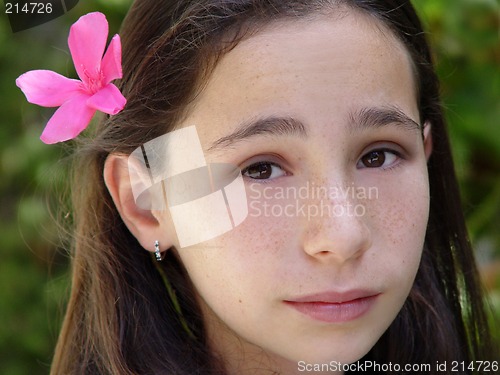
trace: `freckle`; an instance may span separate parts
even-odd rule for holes
[[[242,303],[242,301],[243,300],[239,299],[239,303]]]

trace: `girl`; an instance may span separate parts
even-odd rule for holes
[[[377,0],[268,0],[194,1],[142,0],[134,2],[123,24],[123,78],[118,85],[127,102],[123,111],[101,122],[93,139],[80,147],[74,164],[73,198],[75,225],[72,292],[52,368],[52,374],[291,374],[309,371],[331,373],[353,372],[370,363],[380,365],[373,370],[401,372],[432,373],[473,373],[474,361],[494,360],[481,288],[463,218],[431,56],[419,21],[409,1]],[[205,161],[238,166],[245,188],[248,210],[242,223],[219,235],[183,246],[172,210],[147,209],[136,202],[129,156],[148,142],[194,125]],[[191,215],[193,225],[211,228],[223,219],[215,212],[205,220]],[[306,185],[306,196],[288,194]],[[323,194],[310,193],[317,186]],[[151,256],[155,250],[162,262]]]

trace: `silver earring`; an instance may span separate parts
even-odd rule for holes
[[[155,249],[155,253],[156,259],[159,263],[160,262],[162,261],[162,257],[160,251],[159,245],[159,241],[157,239],[154,244]]]

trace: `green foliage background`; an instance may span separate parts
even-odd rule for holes
[[[110,23],[110,34],[117,33],[131,0],[84,0],[64,16],[36,28],[13,34],[5,14],[0,15],[0,90],[2,97],[0,114],[0,372],[6,375],[47,374],[64,309],[64,303],[69,288],[68,257],[61,245],[60,231],[49,208],[57,210],[59,203],[53,199],[66,185],[62,167],[69,150],[68,146],[47,146],[39,140],[40,132],[53,111],[29,104],[15,84],[15,78],[31,69],[48,69],[76,78],[67,46],[68,27],[85,13],[98,10],[105,13]],[[496,307],[496,314],[500,316],[500,152],[500,4],[494,0],[413,0],[429,33],[442,83],[442,89],[469,228],[486,280],[490,296]]]

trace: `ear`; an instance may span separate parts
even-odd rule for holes
[[[103,175],[106,185],[116,207],[123,221],[129,230],[138,241],[144,249],[153,252],[155,251],[154,241],[159,241],[161,252],[173,246],[174,235],[169,224],[164,214],[166,212],[141,209],[136,203],[133,194],[128,165],[128,155],[114,154],[110,154],[105,162]]]
[[[423,130],[423,136],[424,150],[425,156],[427,160],[428,161],[432,153],[433,146],[432,137],[432,133],[431,129],[432,127],[430,122],[425,122]]]

